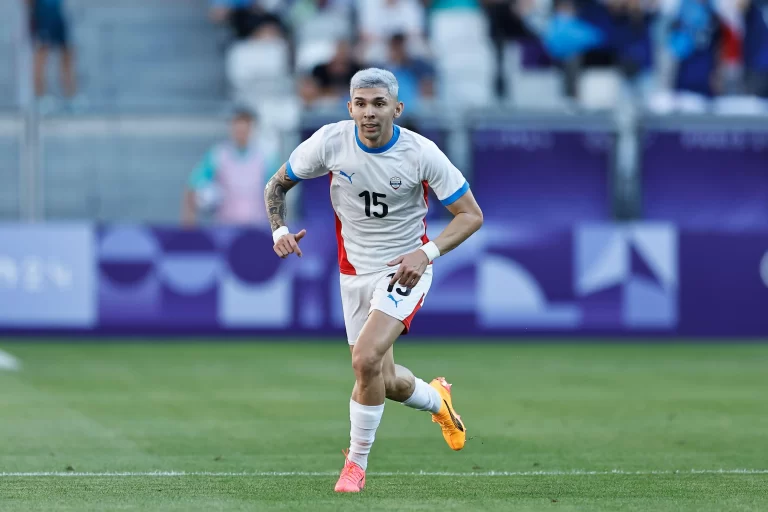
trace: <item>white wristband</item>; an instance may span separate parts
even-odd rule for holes
[[[287,226],[282,226],[276,230],[272,233],[274,243],[278,243],[276,242],[284,235],[289,234],[289,230]]]
[[[431,262],[435,259],[440,256],[440,251],[436,244],[432,241],[425,244],[420,248],[427,256],[430,262]]]

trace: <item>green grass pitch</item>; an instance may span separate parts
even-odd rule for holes
[[[398,342],[395,358],[425,380],[443,374],[453,383],[455,405],[466,421],[471,439],[462,452],[450,452],[429,415],[389,402],[371,455],[366,491],[359,495],[336,495],[332,490],[348,443],[348,400],[353,381],[346,344],[285,341],[269,343],[164,343],[46,344],[0,340],[0,347],[22,360],[20,372],[0,372],[0,511],[172,510],[177,511],[246,510],[396,510],[593,511],[768,510],[768,345],[597,345],[539,344],[487,345],[471,342],[448,345]]]

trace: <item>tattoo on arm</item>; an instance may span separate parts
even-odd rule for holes
[[[273,177],[269,181],[266,186],[264,194],[264,198],[267,210],[267,214],[273,231],[286,224],[286,205],[285,201],[286,192],[295,186],[297,182],[292,181],[287,175],[285,165],[283,165]]]

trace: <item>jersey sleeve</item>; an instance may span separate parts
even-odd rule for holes
[[[421,169],[422,177],[433,190],[443,205],[448,206],[452,204],[462,196],[469,190],[469,185],[462,173],[452,164],[448,158],[433,142],[428,142],[422,152],[421,165]]]
[[[319,177],[328,174],[328,170],[326,166],[326,160],[327,126],[324,126],[315,132],[311,137],[300,144],[293,152],[290,156],[286,166],[287,176],[294,181],[299,181]]]

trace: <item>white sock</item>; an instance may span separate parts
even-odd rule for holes
[[[406,401],[402,402],[404,405],[422,411],[428,411],[432,413],[438,413],[442,405],[442,398],[438,392],[424,381],[415,377],[415,388],[413,394]]]
[[[375,438],[375,434],[383,414],[384,404],[373,406],[362,405],[350,399],[350,415],[351,429],[350,433],[351,441],[348,458],[363,469],[367,469],[367,461],[370,450]]]

